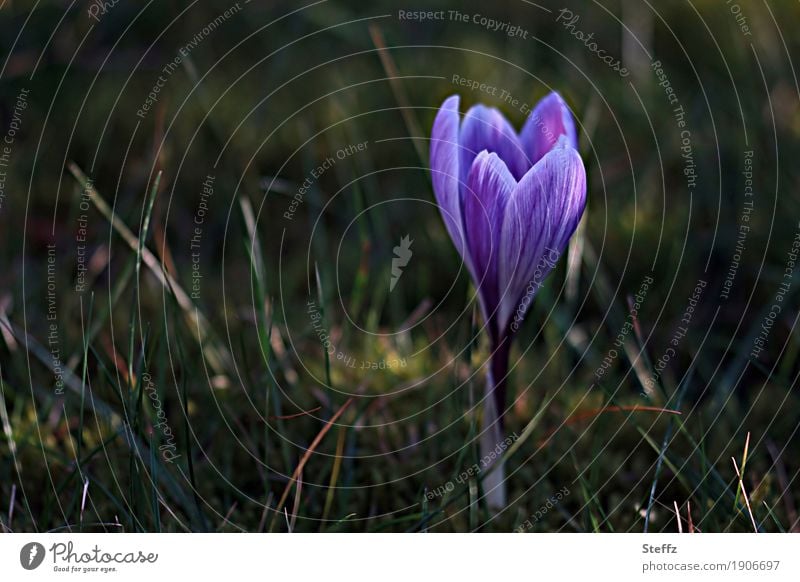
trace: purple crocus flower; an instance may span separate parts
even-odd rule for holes
[[[493,435],[486,442],[490,448],[496,445],[505,405],[505,390],[510,344],[538,288],[565,249],[580,220],[585,207],[586,185],[585,169],[578,153],[575,125],[568,107],[558,93],[552,93],[538,103],[518,134],[498,110],[481,105],[472,106],[461,122],[459,115],[459,98],[456,94],[445,100],[436,117],[432,131],[430,157],[433,187],[446,227],[476,286],[483,318],[490,337],[492,353],[487,379],[484,435]]]

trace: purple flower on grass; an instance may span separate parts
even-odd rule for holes
[[[578,153],[575,125],[568,107],[558,93],[551,93],[537,104],[518,134],[498,110],[481,105],[472,106],[461,121],[459,114],[459,97],[455,95],[446,99],[436,116],[431,135],[430,159],[433,187],[446,227],[476,286],[481,310],[490,338],[492,353],[487,379],[484,435],[500,438],[499,429],[505,404],[505,389],[510,343],[538,288],[565,249],[583,214],[586,196],[585,168]],[[486,444],[492,448],[498,443],[491,441]]]

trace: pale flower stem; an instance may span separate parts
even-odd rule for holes
[[[483,481],[484,494],[490,513],[495,515],[505,508],[507,499],[504,468],[501,457],[495,450],[498,444],[504,440],[502,433],[502,408],[504,404],[505,381],[508,367],[508,347],[511,341],[507,338],[493,351],[486,378],[486,389],[484,403],[483,429],[480,440],[480,465],[483,471],[488,472]]]

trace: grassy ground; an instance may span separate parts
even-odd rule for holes
[[[16,125],[0,203],[0,524],[10,531],[677,531],[705,531],[787,531],[799,528],[798,276],[789,265],[798,225],[799,92],[791,60],[800,53],[791,26],[800,16],[796,2],[740,3],[745,22],[723,2],[661,2],[651,19],[638,3],[571,3],[575,27],[566,29],[559,4],[466,2],[458,8],[469,21],[402,21],[398,2],[377,2],[366,8],[332,0],[289,14],[298,4],[209,2],[186,9],[178,2],[157,2],[143,10],[123,2],[95,17],[59,2],[7,2],[0,10],[4,64],[0,78],[4,132]],[[452,92],[461,94],[462,110],[479,101],[497,106],[520,128],[525,115],[499,92],[530,104],[553,88],[561,92],[576,114],[589,181],[587,213],[569,253],[544,285],[512,349],[506,461],[509,506],[496,517],[480,502],[482,471],[477,446],[487,346],[470,283],[438,215],[427,170],[427,138],[437,106]],[[600,61],[573,32],[583,31],[631,68],[625,79]],[[393,290],[389,286],[394,248],[409,235],[414,253]],[[512,38],[471,21],[475,14],[518,25],[529,36]],[[453,75],[499,87],[495,95],[456,84]],[[641,45],[623,42],[621,21],[636,33]]]

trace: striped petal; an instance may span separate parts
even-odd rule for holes
[[[460,155],[461,179],[465,181],[473,161],[481,151],[486,150],[491,153],[496,153],[504,162],[515,179],[519,179],[532,164],[526,163],[526,155],[518,136],[514,129],[506,119],[497,109],[480,105],[476,105],[467,112],[461,128],[460,139],[461,148]]]
[[[557,92],[552,92],[538,103],[527,119],[520,134],[520,138],[528,158],[529,167],[535,164],[558,143],[560,136],[566,135],[569,146],[577,150],[577,136],[575,126],[571,112],[561,96]]]
[[[584,166],[578,153],[568,145],[568,140],[564,137],[521,180],[509,198],[505,210],[507,216],[502,225],[498,270],[501,298],[498,314],[498,324],[502,330],[521,322],[536,292],[563,252],[583,213],[586,197],[586,180]]]
[[[459,99],[458,95],[453,95],[443,103],[436,116],[432,130],[430,148],[430,164],[434,193],[447,230],[459,254],[466,260],[460,196],[461,178],[459,167]]]
[[[472,274],[479,291],[485,319],[493,332],[497,331],[493,323],[498,302],[498,261],[501,239],[501,230],[508,200],[517,185],[516,181],[504,162],[497,154],[483,150],[476,157],[470,169],[467,179],[467,186],[464,192],[464,225],[469,253],[473,270]]]

